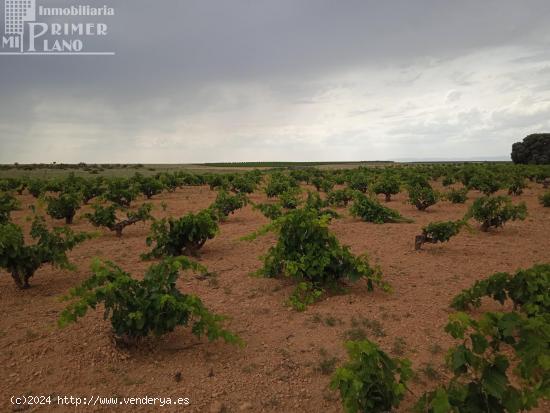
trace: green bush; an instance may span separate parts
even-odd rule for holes
[[[30,234],[34,242],[26,245],[21,227],[9,222],[4,224],[0,224],[0,266],[9,272],[17,286],[22,289],[29,288],[29,280],[42,265],[48,263],[59,268],[72,269],[65,252],[91,237],[85,233],[75,233],[67,227],[54,229],[49,232],[43,217],[35,217],[32,224]]]
[[[541,204],[544,207],[550,207],[550,191],[549,191],[545,193],[541,195],[540,194],[539,200]]]
[[[549,361],[550,335],[550,297],[548,293],[550,286],[550,264],[540,264],[525,270],[519,270],[513,275],[506,273],[497,273],[474,284],[472,288],[463,291],[453,299],[452,308],[467,311],[471,306],[480,307],[482,297],[491,297],[503,304],[508,298],[513,302],[515,311],[506,313],[485,313],[477,320],[462,312],[452,314],[445,329],[454,339],[462,340],[459,344],[450,349],[447,356],[447,365],[454,375],[449,383],[423,395],[416,405],[416,412],[515,412],[526,411],[536,407],[540,398],[547,398],[550,393],[550,365]],[[515,367],[510,373],[509,366]]]
[[[458,234],[462,227],[467,224],[463,219],[458,221],[445,221],[433,222],[422,228],[422,234],[415,237],[415,249],[420,249],[423,243],[429,243],[448,242],[450,238]]]
[[[475,200],[467,214],[467,218],[472,217],[481,223],[481,231],[487,231],[492,227],[502,227],[508,220],[525,220],[527,213],[526,205],[523,202],[516,206],[512,204],[510,198],[503,196],[491,197],[485,196]]]
[[[299,187],[296,181],[288,176],[281,173],[273,173],[270,178],[265,190],[266,195],[270,198],[277,196],[294,188]]]
[[[54,219],[65,219],[65,224],[72,224],[77,211],[81,206],[82,198],[80,193],[71,192],[73,193],[63,193],[56,197],[45,197],[45,199],[47,206],[46,212]]]
[[[129,207],[131,203],[137,196],[139,192],[135,185],[128,180],[121,178],[115,178],[107,181],[107,187],[103,195],[104,199],[108,201],[112,202],[122,207]]]
[[[157,176],[157,178],[160,182],[164,188],[166,188],[168,192],[175,192],[178,187],[180,186],[181,182],[176,173],[162,173]]]
[[[247,194],[253,193],[256,189],[257,184],[253,177],[247,174],[240,174],[233,179],[231,183],[231,188],[233,192]]]
[[[95,179],[90,179],[84,180],[80,190],[82,197],[83,203],[86,204],[92,199],[100,196],[104,193],[105,189],[104,180],[101,178],[97,178]]]
[[[351,177],[349,181],[349,188],[353,190],[359,191],[363,193],[367,192],[370,184],[370,180],[367,174],[363,172],[355,172]]]
[[[11,193],[7,192],[0,192],[0,224],[4,224],[10,221],[10,215],[12,211],[20,210],[20,203]]]
[[[278,233],[278,240],[276,245],[270,248],[268,252],[263,258],[264,265],[258,274],[268,277],[287,276],[296,282],[297,287],[290,300],[291,304],[298,310],[304,310],[306,306],[316,300],[324,293],[326,288],[334,288],[342,280],[356,281],[360,279],[366,279],[369,290],[373,289],[376,284],[387,291],[388,285],[384,283],[379,269],[371,267],[366,256],[355,257],[346,246],[341,246],[336,238],[328,229],[330,215],[320,214],[316,209],[296,209],[282,216],[260,231],[247,238],[252,239],[259,235],[271,230]]]
[[[142,204],[137,211],[128,211],[115,204],[104,206],[95,203],[92,207],[94,211],[93,213],[87,213],[83,216],[88,219],[93,226],[98,227],[105,227],[112,231],[114,231],[118,237],[122,237],[122,232],[124,228],[135,223],[152,219],[151,213],[153,206],[150,204]],[[116,212],[120,210],[126,212],[126,219],[119,219]]]
[[[391,358],[374,343],[368,340],[363,341],[350,341],[346,343],[347,352],[350,360],[344,366],[337,369],[332,378],[331,387],[340,391],[344,412],[349,413],[376,413],[388,412],[399,406],[407,391],[407,382],[412,376],[411,361]]]
[[[518,196],[522,194],[524,189],[527,187],[525,180],[523,176],[515,176],[513,177],[512,177],[510,182],[508,186],[508,194]]]
[[[462,204],[466,202],[468,198],[467,196],[468,192],[468,188],[463,188],[459,189],[452,189],[445,194],[445,198],[451,202],[455,204]]]
[[[469,183],[469,188],[476,189],[486,195],[490,195],[496,192],[500,189],[502,185],[497,176],[493,173],[483,170],[485,171],[480,171],[472,177]]]
[[[142,256],[146,259],[153,257],[189,255],[196,256],[207,240],[212,238],[218,233],[218,224],[211,210],[204,210],[196,214],[190,213],[178,219],[169,218],[154,221],[151,227],[151,232],[146,241],[147,247],[156,243],[151,252]]]
[[[347,207],[348,203],[354,199],[355,191],[348,188],[338,190],[334,190],[328,193],[327,200],[328,205],[342,207]]]
[[[456,184],[456,179],[454,176],[450,176],[448,175],[444,177],[442,181],[442,185],[446,187],[454,184],[455,182]]]
[[[315,187],[317,191],[322,191],[326,193],[330,192],[334,187],[335,186],[335,182],[328,178],[324,177],[317,176],[313,178],[312,178],[311,182],[314,187]]]
[[[400,182],[396,176],[389,174],[384,174],[373,184],[372,191],[376,194],[384,194],[386,203],[391,201],[391,195],[399,194],[400,190]]]
[[[412,221],[401,216],[399,212],[383,205],[377,200],[363,194],[359,194],[355,198],[350,210],[352,216],[358,217],[367,222],[371,222],[380,224],[387,223],[412,222]]]
[[[38,179],[34,179],[29,181],[28,186],[28,190],[31,195],[35,198],[38,198],[45,193],[46,190],[44,181]]]
[[[264,203],[262,204],[258,204],[254,205],[254,209],[258,210],[267,218],[273,220],[279,218],[283,213],[282,207],[279,203],[275,204],[270,204]]]
[[[469,289],[464,290],[454,298],[451,305],[454,309],[462,311],[469,310],[471,306],[476,307],[480,307],[482,297],[490,297],[502,304],[509,298],[516,308],[520,307],[522,311],[529,316],[550,314],[550,264],[540,264],[524,270],[520,269],[514,275],[504,272],[496,273],[485,279],[478,281]]]
[[[294,188],[286,191],[279,195],[279,201],[282,207],[288,209],[296,209],[299,205],[300,201],[299,198],[300,192],[298,188]]]
[[[515,312],[509,313],[484,313],[478,321],[463,313],[452,314],[445,330],[455,339],[462,340],[459,344],[450,349],[446,357],[447,365],[453,375],[449,383],[424,394],[415,406],[417,412],[441,413],[452,412],[464,413],[477,412],[517,412],[529,410],[537,406],[538,399],[549,396],[550,388],[550,373],[548,349],[550,345],[550,326],[548,315],[529,318]],[[515,368],[509,373],[511,364]],[[516,377],[509,379],[514,372]]]
[[[229,182],[225,175],[217,174],[213,174],[207,178],[207,182],[211,190],[221,189],[225,190],[229,189]]]
[[[221,327],[224,317],[211,313],[197,296],[182,293],[176,286],[180,270],[206,271],[203,267],[183,257],[170,258],[149,267],[142,280],[136,280],[113,263],[96,260],[92,265],[92,276],[80,286],[71,290],[65,300],[74,300],[62,313],[59,320],[60,326],[64,326],[84,316],[89,308],[95,309],[100,303],[104,304],[105,309],[104,318],[110,318],[113,332],[116,337],[126,342],[132,342],[152,334],[160,336],[173,331],[179,325],[186,326],[191,324],[192,333],[198,337],[205,335],[211,340],[221,338],[230,343],[239,343],[241,339]]]
[[[214,202],[210,207],[217,215],[220,220],[225,220],[229,215],[234,213],[235,211],[244,207],[248,202],[248,198],[243,194],[231,195],[223,189],[219,191],[217,196]]]
[[[144,177],[136,173],[135,181],[138,189],[147,199],[151,199],[155,195],[162,193],[165,187],[161,180],[151,177]]]
[[[439,196],[437,192],[430,186],[421,186],[417,185],[415,186],[409,187],[409,203],[416,206],[417,210],[424,211],[429,207],[437,203]]]

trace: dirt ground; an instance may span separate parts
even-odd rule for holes
[[[344,340],[364,334],[394,356],[411,358],[417,374],[399,411],[407,412],[423,391],[451,377],[444,367],[444,356],[452,341],[443,329],[450,311],[449,304],[453,296],[479,279],[499,271],[511,271],[550,261],[550,209],[542,207],[536,199],[543,189],[532,183],[524,194],[513,199],[527,202],[529,216],[525,221],[509,222],[504,228],[486,233],[464,231],[448,243],[424,246],[422,251],[414,251],[414,237],[427,222],[460,218],[478,193],[471,190],[466,206],[442,201],[422,213],[406,202],[406,194],[400,193],[389,205],[416,222],[378,225],[359,221],[342,209],[343,218],[332,222],[331,228],[343,244],[349,245],[354,253],[368,253],[372,261],[380,265],[386,280],[392,284],[393,293],[368,292],[365,283],[351,285],[347,294],[331,296],[311,306],[305,312],[296,312],[284,304],[294,287],[283,280],[255,278],[249,275],[261,267],[260,257],[276,240],[271,234],[252,242],[238,240],[269,221],[248,205],[222,223],[219,235],[205,244],[199,260],[218,276],[202,280],[191,274],[182,274],[179,283],[180,290],[198,294],[212,311],[229,316],[227,327],[241,336],[247,344],[244,348],[223,343],[197,339],[184,327],[163,338],[147,340],[139,349],[120,350],[113,347],[109,322],[103,319],[103,311],[92,311],[77,323],[60,330],[56,323],[64,304],[58,298],[88,277],[91,259],[97,256],[110,259],[138,278],[151,263],[140,261],[139,254],[148,251],[144,241],[150,224],[140,223],[126,229],[122,238],[101,229],[101,237],[85,242],[70,252],[71,261],[79,267],[76,272],[54,270],[49,265],[39,270],[31,280],[32,289],[18,291],[7,273],[1,273],[0,281],[0,412],[23,411],[10,404],[10,397],[17,395],[52,395],[56,402],[43,406],[25,406],[26,411],[61,412],[99,411],[104,412],[223,412],[255,411],[276,412],[341,412],[339,393],[329,389],[331,367],[346,360]],[[157,216],[179,215],[207,207],[216,197],[207,187],[187,187],[154,197]],[[190,406],[57,406],[57,395],[81,397],[188,397]],[[26,208],[13,214],[14,220],[28,228]],[[95,230],[83,219],[75,219],[74,230]],[[36,201],[30,195],[19,197],[26,206]],[[480,310],[498,309],[498,305],[486,302]],[[264,196],[256,192],[252,199],[263,202]],[[535,411],[550,411],[550,403]],[[166,213],[159,206],[164,200],[168,205]]]

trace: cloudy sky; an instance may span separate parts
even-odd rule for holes
[[[110,162],[179,163],[220,161],[428,159],[437,158],[508,157],[512,143],[533,132],[550,131],[550,0],[405,0],[401,1],[339,0],[37,0],[40,6],[84,4],[114,6],[117,16],[104,19],[109,25],[108,37],[95,47],[116,51],[116,56],[0,56],[0,162]]]

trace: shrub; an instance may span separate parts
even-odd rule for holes
[[[540,194],[539,200],[542,206],[545,207],[550,207],[550,191],[549,191],[545,193],[541,195]]]
[[[499,181],[496,175],[487,171],[480,171],[472,177],[469,183],[469,188],[477,189],[481,192],[486,195],[490,195],[496,192],[500,189],[502,185]]]
[[[547,396],[550,389],[549,383],[548,348],[550,344],[550,325],[547,318],[540,316],[529,318],[515,312],[509,313],[485,313],[478,322],[463,312],[452,314],[445,329],[454,339],[460,339],[461,343],[450,349],[447,356],[447,364],[453,375],[449,383],[423,395],[415,406],[417,412],[516,412],[528,410],[536,406],[539,398]],[[513,373],[517,376],[510,380],[509,365],[514,365]]]
[[[420,186],[416,185],[409,188],[409,203],[416,206],[417,210],[424,211],[429,207],[437,203],[439,197],[438,193],[429,186]]]
[[[222,189],[227,190],[229,187],[229,182],[225,176],[220,174],[215,174],[208,177],[207,182],[211,190],[215,190],[219,188]]]
[[[22,289],[29,288],[29,280],[41,265],[48,263],[59,268],[72,269],[65,252],[91,237],[85,233],[74,233],[67,227],[54,229],[50,231],[46,228],[45,220],[41,217],[36,217],[33,221],[30,234],[34,241],[34,244],[26,244],[22,230],[19,226],[12,223],[0,224],[0,266],[9,272],[17,286]]]
[[[379,224],[386,223],[413,222],[412,221],[401,216],[399,212],[383,205],[377,200],[361,194],[357,195],[351,207],[350,211],[353,216],[361,218],[363,221],[377,223]]]
[[[492,227],[502,227],[508,220],[524,220],[527,214],[527,211],[525,203],[521,203],[516,206],[512,204],[510,198],[503,196],[491,197],[487,196],[476,199],[467,214],[467,218],[472,217],[481,223],[481,231],[487,231]]]
[[[408,175],[405,179],[406,185],[408,188],[419,187],[423,188],[428,187],[430,187],[428,176],[427,176],[423,173],[415,172],[417,173],[412,173]]]
[[[332,206],[347,207],[348,203],[353,200],[355,192],[348,188],[338,190],[334,190],[328,193],[327,199],[327,203]]]
[[[59,320],[60,326],[64,326],[84,316],[89,308],[95,309],[102,302],[105,307],[104,318],[110,318],[113,332],[116,337],[126,342],[132,342],[152,334],[160,336],[173,331],[179,325],[186,326],[192,323],[191,332],[198,337],[205,335],[211,340],[221,338],[230,343],[240,343],[239,337],[222,328],[221,323],[224,317],[211,313],[197,296],[182,293],[176,286],[180,270],[206,271],[203,267],[184,257],[166,259],[159,264],[151,265],[141,280],[136,280],[113,263],[96,260],[92,265],[92,276],[80,286],[71,290],[64,300],[75,300],[62,313]]]
[[[132,201],[137,197],[138,191],[137,189],[129,180],[121,178],[115,178],[107,182],[107,187],[103,196],[106,200],[114,203],[122,207],[129,207]]]
[[[269,204],[266,203],[262,204],[258,204],[254,205],[254,209],[258,210],[267,218],[273,220],[279,218],[283,213],[282,208],[280,204]]]
[[[513,275],[505,272],[497,273],[483,280],[478,281],[469,289],[464,290],[454,298],[451,305],[454,309],[462,311],[469,310],[471,306],[478,307],[481,305],[481,298],[486,297],[490,297],[502,304],[508,299],[512,301],[515,308],[520,307],[522,311],[529,316],[550,314],[550,264],[540,264],[524,270],[520,269]]]
[[[327,206],[327,202],[321,199],[319,193],[315,192],[308,191],[308,192],[304,208],[309,209],[320,211]]]
[[[508,194],[511,195],[519,196],[523,193],[523,189],[527,187],[525,183],[525,179],[521,176],[514,176],[509,184],[508,189]]]
[[[300,193],[300,192],[297,187],[294,189],[288,190],[279,195],[279,200],[282,207],[288,209],[295,209],[298,207],[299,203],[300,202],[298,197]]]
[[[7,192],[0,192],[0,224],[4,224],[10,221],[10,216],[11,212],[20,209],[20,203],[11,193]]]
[[[338,369],[332,376],[331,387],[340,391],[344,411],[348,413],[369,412],[369,413],[388,412],[399,406],[407,390],[407,382],[412,376],[411,361],[391,358],[374,343],[368,340],[361,341],[350,341],[345,343],[350,361]]]
[[[332,218],[339,218],[339,216],[333,209],[327,208],[328,202],[324,200],[322,200],[318,192],[314,192],[308,191],[307,197],[303,207],[304,209],[308,209],[314,211],[319,216],[326,215]]]
[[[10,178],[6,178],[4,179],[0,179],[0,191],[5,192],[9,192],[17,190],[23,186],[26,185],[24,181],[19,179]]]
[[[415,237],[415,249],[419,251],[424,243],[431,243],[446,242],[450,240],[450,238],[458,234],[462,227],[467,224],[464,220],[454,221],[433,222],[422,228],[422,234]]]
[[[137,176],[136,181],[138,190],[148,199],[150,199],[155,195],[159,194],[163,191],[165,187],[162,182],[158,179],[151,177],[144,177],[136,174]]]
[[[88,202],[94,198],[102,195],[105,191],[104,182],[102,178],[98,178],[96,179],[92,179],[84,180],[81,190],[82,199],[84,204],[88,204]]]
[[[126,211],[126,219],[119,219],[117,216],[117,210],[124,210],[124,209],[114,204],[107,206],[103,206],[99,204],[96,204],[92,206],[94,213],[87,213],[83,216],[89,220],[91,224],[97,227],[105,227],[112,231],[114,231],[118,237],[122,237],[122,232],[124,228],[135,223],[152,219],[151,212],[153,206],[150,204],[142,204],[137,211]]]
[[[45,184],[42,180],[34,179],[29,181],[28,186],[28,190],[31,195],[35,198],[39,198],[46,190],[45,188]]]
[[[349,188],[355,190],[365,193],[367,192],[370,182],[369,178],[366,173],[360,172],[355,172],[351,177],[349,183]]]
[[[180,180],[176,174],[174,173],[163,173],[159,175],[158,175],[157,179],[159,180],[163,187],[167,189],[168,192],[175,192],[176,190],[180,185]]]
[[[248,194],[253,193],[256,189],[257,184],[254,179],[250,176],[246,174],[242,174],[236,176],[231,183],[231,188],[233,192],[240,193],[244,193]]]
[[[462,188],[460,189],[452,189],[445,194],[445,198],[451,202],[455,204],[459,203],[461,204],[465,203],[468,198],[467,196],[468,190],[467,188]]]
[[[288,176],[281,173],[273,173],[265,189],[266,195],[270,198],[280,195],[285,192],[292,189],[298,186],[297,182],[293,179]]]
[[[444,177],[442,181],[442,185],[446,187],[454,184],[455,182],[456,184],[456,178],[453,176],[448,175]]]
[[[234,213],[237,210],[245,206],[248,202],[248,198],[244,194],[231,195],[224,190],[220,190],[214,202],[210,207],[216,213],[218,217],[222,220],[226,219],[229,215]]]
[[[328,178],[325,178],[317,176],[312,179],[311,182],[315,187],[317,191],[322,191],[326,193],[330,192],[334,187],[335,186],[335,182]]]
[[[63,193],[56,197],[45,197],[45,199],[47,206],[46,212],[53,218],[58,219],[65,219],[65,224],[72,224],[76,212],[81,206],[82,199],[80,194],[72,192],[73,193]]]
[[[374,184],[372,189],[375,194],[384,194],[386,203],[391,201],[391,195],[394,195],[400,193],[400,184],[399,180],[395,176],[388,174],[384,174]]]
[[[170,256],[189,255],[196,256],[207,240],[212,238],[218,233],[218,225],[215,218],[210,210],[204,210],[196,214],[190,213],[178,219],[171,218],[167,219],[155,220],[151,227],[151,232],[146,240],[147,246],[151,246],[154,242],[156,244],[150,253],[141,256],[146,259],[153,257]]]
[[[331,217],[313,209],[296,209],[282,216],[260,231],[247,238],[252,239],[259,235],[272,230],[278,233],[278,240],[276,245],[270,248],[268,252],[263,258],[264,265],[259,274],[268,277],[275,277],[283,275],[292,279],[297,283],[297,287],[289,302],[297,309],[301,310],[321,296],[327,288],[336,287],[338,282],[344,279],[355,281],[363,278],[367,280],[368,289],[372,290],[376,284],[387,290],[388,286],[384,283],[379,269],[371,267],[366,256],[355,257],[346,246],[341,246],[335,236],[329,231],[328,226]]]

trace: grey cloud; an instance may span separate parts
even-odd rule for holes
[[[66,161],[125,161],[112,153],[124,149],[129,162],[238,160],[255,156],[267,158],[322,159],[338,156],[393,157],[400,144],[412,141],[433,143],[458,136],[461,131],[497,127],[517,132],[544,125],[533,101],[525,114],[509,115],[507,105],[519,92],[550,100],[548,84],[550,30],[547,23],[550,5],[546,0],[517,1],[443,1],[281,0],[235,1],[191,0],[136,1],[104,0],[116,8],[116,16],[109,19],[110,32],[108,46],[118,53],[113,57],[34,57],[0,56],[0,162],[61,160]],[[508,73],[495,73],[499,65],[486,63],[483,54],[498,55],[498,62],[509,65]],[[489,120],[470,115],[476,111],[493,114]],[[75,4],[70,0],[50,1],[51,6]],[[476,61],[461,61],[469,56],[479,56]],[[537,82],[525,81],[534,74]],[[442,142],[442,151],[451,148]],[[477,109],[479,99],[485,107]]]

